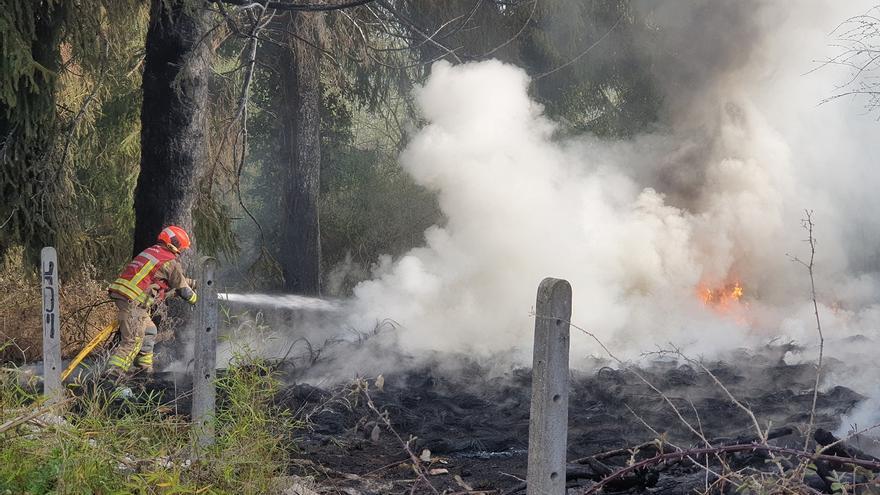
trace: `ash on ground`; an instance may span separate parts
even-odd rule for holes
[[[292,434],[294,465],[291,472],[301,484],[311,479],[311,490],[320,493],[378,494],[409,493],[414,483],[421,483],[415,493],[434,493],[418,477],[411,456],[403,447],[407,441],[412,454],[420,458],[419,467],[438,492],[522,493],[526,470],[531,382],[530,369],[516,369],[500,376],[473,362],[453,373],[448,365],[427,366],[350,385],[322,388],[302,383],[286,387],[276,400],[307,421],[308,427]],[[671,406],[630,369],[601,368],[572,372],[569,409],[568,484],[570,493],[584,493],[600,479],[602,466],[615,468],[675,448],[703,447],[706,443],[686,427]],[[762,428],[771,430],[770,445],[803,449],[803,432],[809,422],[816,369],[813,364],[787,365],[782,358],[789,347],[775,346],[756,352],[741,351],[723,361],[702,363],[743,404],[753,411]],[[659,360],[637,369],[640,374],[655,386],[674,404],[686,420],[716,446],[756,441],[757,435],[752,417],[731,401],[708,372],[668,360]],[[604,488],[604,493],[693,493],[711,482],[704,469],[677,464],[627,477]],[[818,393],[815,427],[834,431],[843,416],[865,398],[846,387],[836,386]],[[757,471],[777,468],[762,455],[732,455],[729,463]],[[615,449],[629,448],[654,440],[654,445],[606,459],[605,463],[583,458]],[[821,493],[828,487],[818,475],[805,481]],[[293,383],[301,370],[287,376]]]

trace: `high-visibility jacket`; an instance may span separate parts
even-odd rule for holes
[[[129,300],[135,301],[145,307],[150,307],[157,299],[162,300],[169,287],[167,281],[155,276],[164,264],[175,259],[177,255],[159,243],[146,249],[135,257],[125,268],[119,277],[110,285],[108,290],[112,293],[118,294]]]

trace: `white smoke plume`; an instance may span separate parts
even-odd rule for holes
[[[447,222],[425,231],[425,244],[396,259],[384,258],[375,265],[372,279],[355,287],[350,324],[361,329],[389,317],[400,323],[399,345],[411,352],[434,350],[482,354],[512,351],[524,360],[530,348],[533,320],[529,317],[538,283],[547,275],[570,280],[574,295],[573,321],[593,331],[616,350],[631,357],[671,341],[701,355],[783,336],[811,345],[816,337],[807,274],[786,256],[810,257],[800,224],[804,209],[814,209],[818,244],[816,276],[826,337],[832,339],[859,333],[875,337],[878,329],[876,247],[880,231],[870,214],[880,210],[877,179],[878,124],[853,101],[819,104],[845,75],[831,69],[808,73],[831,49],[828,35],[840,21],[868,10],[870,2],[805,2],[794,8],[779,1],[711,2],[694,0],[645,3],[645,14],[667,34],[650,47],[666,102],[662,120],[653,131],[630,140],[610,142],[589,135],[559,138],[558,127],[529,96],[530,79],[522,69],[495,61],[457,65],[440,62],[414,96],[427,124],[414,134],[399,160],[418,183],[437,192]],[[724,311],[703,304],[699,294],[706,288],[719,288],[736,282],[743,286],[744,298]],[[602,354],[588,339],[572,336],[573,357]]]

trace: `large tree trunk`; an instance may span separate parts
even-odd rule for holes
[[[203,8],[189,10],[184,6],[185,0],[152,0],[151,20],[145,46],[146,54],[143,78],[143,102],[141,116],[141,168],[134,196],[135,226],[133,252],[137,253],[155,242],[156,236],[165,225],[176,224],[191,232],[192,224],[191,212],[197,191],[197,183],[205,156],[205,131],[206,125],[210,52],[208,40],[204,36],[207,26],[207,10]]]
[[[295,293],[316,295],[320,293],[320,233],[318,211],[318,201],[320,170],[320,115],[321,93],[318,43],[317,33],[322,13],[292,13],[287,26],[289,50],[285,50],[281,62],[281,77],[283,98],[281,151],[282,165],[285,169],[285,183],[283,188],[281,230],[281,247],[279,257],[283,272],[285,289]]]
[[[211,50],[206,35],[208,11],[203,8],[194,8],[190,0],[152,0],[150,24],[145,45],[146,56],[143,77],[143,102],[141,114],[141,166],[134,197],[135,225],[133,252],[137,253],[156,242],[156,237],[163,227],[174,223],[192,233],[192,208],[196,197],[198,180],[204,167],[209,75]],[[163,318],[162,327],[171,329],[175,336],[174,341],[161,343],[156,347],[159,363],[186,360],[186,342],[194,334],[186,329],[190,314],[181,303],[170,304]],[[194,276],[194,255],[186,253],[182,258],[188,276]]]

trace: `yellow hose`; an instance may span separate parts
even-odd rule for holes
[[[118,321],[115,321],[108,325],[97,334],[93,338],[77,355],[70,363],[61,375],[61,380],[64,381],[83,360],[86,357],[98,346],[108,339],[112,333],[118,329]]]

